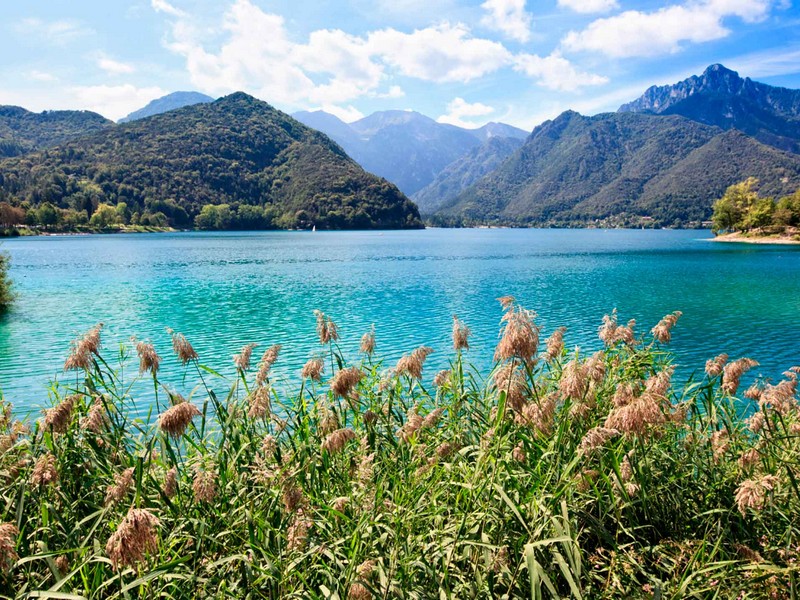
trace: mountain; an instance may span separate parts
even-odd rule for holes
[[[214,98],[198,92],[191,91],[187,92],[179,91],[167,95],[151,101],[144,107],[131,113],[125,117],[119,119],[118,123],[124,123],[148,117],[195,104],[213,102]]]
[[[651,87],[638,99],[619,108],[619,112],[633,112],[683,116],[696,121],[726,129],[737,129],[764,143],[783,150],[800,153],[800,91],[772,86],[745,78],[719,64],[709,66],[702,75],[692,77],[673,85]]]
[[[16,106],[0,106],[0,157],[16,156],[39,149],[55,145],[77,136],[98,131],[108,127],[113,126],[113,122],[96,113],[88,111],[47,111],[35,113]]]
[[[649,217],[655,224],[672,225],[705,220],[710,216],[712,202],[730,185],[751,176],[760,178],[762,194],[781,195],[791,193],[800,186],[800,157],[771,148],[735,130],[724,132],[719,128],[702,124],[679,116],[661,116],[623,112],[586,117],[569,111],[535,128],[523,146],[502,163],[497,169],[442,206],[438,214],[442,217],[471,221],[525,224],[588,224],[600,219],[608,219],[617,224],[636,224]]]
[[[395,184],[406,194],[413,194],[432,182],[443,169],[493,136],[514,137],[523,139],[528,135],[524,131],[505,124],[491,123],[477,129],[466,129],[438,122],[417,112],[397,110],[377,112],[355,122],[348,124],[333,116],[321,111],[296,113],[292,115],[302,122],[327,134],[344,148],[346,152],[368,171],[384,177]]]
[[[229,205],[231,210],[249,214],[255,206],[262,226],[286,228],[404,228],[421,226],[417,209],[394,185],[364,171],[324,134],[314,131],[262,101],[239,92],[210,103],[197,104],[117,126],[36,153],[0,161],[0,191],[20,202],[36,205],[49,202],[64,209],[92,212],[99,202],[115,204],[124,202],[128,211],[138,213],[164,213],[172,225],[188,226],[205,205]]]
[[[490,136],[484,143],[470,150],[467,154],[456,160],[439,173],[432,182],[412,196],[422,214],[431,214],[435,212],[448,200],[456,196],[477,181],[495,169],[509,156],[522,146],[523,141],[514,137],[498,137]]]

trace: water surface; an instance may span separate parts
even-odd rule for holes
[[[277,372],[290,377],[318,349],[312,312],[316,307],[330,314],[339,325],[345,351],[355,358],[360,335],[375,323],[379,354],[393,360],[422,343],[436,348],[424,372],[428,379],[448,361],[452,314],[460,316],[474,330],[469,358],[478,368],[489,368],[501,313],[495,298],[509,293],[538,313],[544,336],[561,324],[568,327],[567,344],[591,350],[600,346],[595,333],[603,315],[616,307],[623,321],[633,318],[647,331],[666,313],[679,309],[685,314],[674,331],[673,348],[683,373],[701,370],[706,359],[721,352],[758,359],[762,375],[774,377],[800,361],[800,247],[709,243],[709,232],[654,230],[520,230],[505,229],[431,230],[399,232],[326,232],[192,233],[20,238],[5,241],[1,247],[10,253],[19,300],[10,315],[0,321],[0,388],[19,411],[38,409],[47,401],[46,383],[52,379],[75,380],[60,371],[71,340],[101,320],[106,324],[103,341],[110,354],[132,336],[151,339],[164,357],[164,378],[181,388],[182,372],[171,353],[166,326],[185,333],[205,363],[227,375],[234,374],[231,358],[246,342],[258,342],[262,350],[274,342],[284,345]]]

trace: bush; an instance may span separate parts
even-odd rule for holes
[[[14,294],[12,290],[12,283],[8,275],[8,271],[10,263],[10,256],[4,252],[0,252],[0,314],[1,314],[7,311],[11,305],[14,299]]]

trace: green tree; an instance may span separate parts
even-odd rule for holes
[[[42,225],[46,230],[59,224],[60,216],[58,211],[51,203],[46,202],[39,206],[34,213],[34,218],[35,224]]]
[[[795,226],[800,226],[800,188],[793,194],[782,198],[778,201],[773,218],[773,224],[780,227]]]
[[[115,208],[107,204],[100,204],[88,223],[93,227],[101,229],[106,229],[112,226],[120,223],[120,218]]]
[[[209,204],[202,207],[201,211],[195,219],[195,224],[199,229],[214,230],[222,230],[230,228],[233,221],[233,212],[228,204],[212,205]]]
[[[747,211],[743,219],[743,228],[746,230],[761,228],[769,226],[772,222],[776,206],[773,198],[759,198]]]
[[[758,183],[757,179],[750,177],[745,181],[729,186],[723,196],[714,202],[712,219],[714,232],[745,230],[744,218],[752,206],[759,200],[758,193],[754,190]]]

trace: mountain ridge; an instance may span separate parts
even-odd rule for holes
[[[726,130],[737,129],[768,145],[795,153],[800,153],[800,90],[777,87],[740,77],[738,73],[719,64],[712,64],[700,75],[694,75],[675,84],[649,87],[641,97],[620,107],[618,112],[633,112],[659,114],[676,114],[709,125],[714,125]]]
[[[660,225],[698,223],[710,217],[712,200],[722,194],[727,186],[751,175],[761,178],[763,191],[777,195],[790,193],[800,185],[800,157],[764,145],[740,132],[707,125],[676,115],[657,115],[627,112],[609,113],[586,117],[572,111],[567,111],[537,127],[522,147],[510,156],[497,168],[457,196],[443,203],[436,215],[476,222],[501,222],[525,225],[586,224],[607,218],[623,224],[638,224],[643,218]]]
[[[118,120],[117,123],[124,123],[152,116],[194,104],[212,102],[216,99],[207,95],[193,91],[177,91],[153,100],[143,107]]]
[[[6,194],[35,206],[49,202],[64,210],[93,212],[100,202],[125,203],[128,210],[139,212],[161,210],[177,227],[189,225],[206,205],[221,205],[258,207],[265,226],[284,228],[404,228],[421,226],[417,209],[394,185],[366,172],[326,135],[307,127],[268,104],[239,91],[214,102],[188,106],[77,138],[45,151],[0,161],[0,188]]]
[[[394,182],[405,194],[412,195],[431,183],[449,165],[494,136],[502,133],[503,137],[517,137],[523,140],[529,133],[512,126],[500,123],[488,123],[480,128],[468,129],[439,122],[416,111],[391,110],[376,112],[349,124],[324,111],[302,111],[294,114],[299,120],[326,133],[346,150],[348,154],[367,170]],[[403,157],[402,162],[395,159],[398,155]]]

